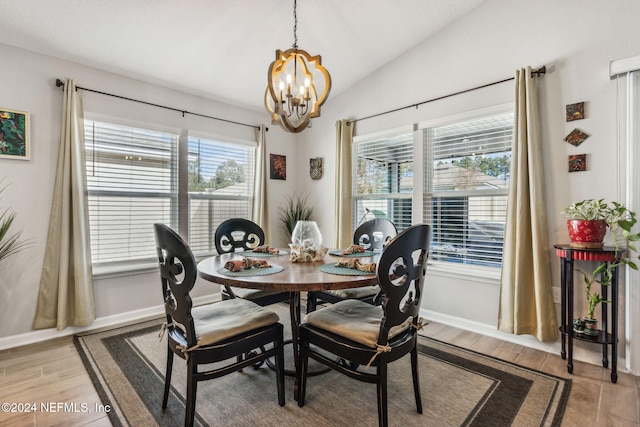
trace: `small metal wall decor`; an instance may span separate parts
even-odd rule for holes
[[[569,155],[568,162],[568,171],[571,172],[586,171],[586,154],[579,154],[577,155]]]
[[[584,102],[580,102],[578,103],[566,105],[566,120],[567,122],[576,120],[585,119],[584,106]]]
[[[286,155],[270,154],[270,179],[286,180]]]
[[[315,158],[311,158],[310,161],[310,177],[314,180],[318,180],[322,177],[323,173],[323,159],[322,157],[319,157]]]
[[[564,138],[564,142],[565,141],[577,147],[589,137],[589,135],[582,131],[577,128],[573,130]]]

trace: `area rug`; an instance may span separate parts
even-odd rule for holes
[[[570,381],[427,338],[420,337],[419,360],[423,414],[417,414],[413,392],[409,356],[391,364],[389,374],[389,423],[394,426],[560,426],[570,389]],[[306,405],[300,409],[293,397],[293,378],[286,377],[286,406],[278,406],[274,372],[265,366],[258,369],[251,368],[220,378],[200,383],[198,387],[196,425],[207,426],[377,426],[376,385],[361,383],[333,371],[307,379]],[[186,368],[184,360],[174,357],[172,389],[167,410],[161,409],[167,346],[166,339],[159,339],[161,319],[102,332],[77,336],[75,342],[87,369],[104,404],[110,406],[109,417],[114,426],[178,426],[184,424],[185,404]],[[285,311],[280,320],[288,324]]]

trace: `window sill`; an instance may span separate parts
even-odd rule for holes
[[[457,264],[442,262],[428,262],[427,274],[443,277],[456,278],[471,281],[498,285],[500,281],[500,275],[501,269],[497,268],[473,266],[461,264]]]
[[[158,263],[149,262],[147,263],[141,263],[123,264],[103,266],[93,266],[93,278],[98,280],[112,278],[121,277],[158,272]]]
[[[103,279],[122,277],[159,272],[159,267],[157,261],[141,261],[142,262],[120,263],[105,265],[93,266],[93,278],[98,280]],[[195,255],[197,263],[198,262],[205,258],[216,255],[216,253],[210,253],[208,254],[201,254]]]

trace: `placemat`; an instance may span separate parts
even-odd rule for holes
[[[223,267],[220,268],[216,271],[221,274],[233,277],[238,277],[257,276],[273,274],[281,272],[284,268],[279,265],[271,264],[271,267],[267,268],[254,268],[242,270],[237,272],[233,272]]]
[[[342,250],[332,250],[334,251],[329,251],[330,256],[331,255],[350,258],[357,257],[369,257],[375,255],[376,253],[372,251],[367,251],[359,253],[347,254],[345,255],[341,254]]]
[[[255,252],[251,250],[247,251],[244,251],[236,253],[250,258],[252,257],[261,258],[265,258],[284,255],[288,255],[288,253],[289,252],[280,250],[277,254],[261,252]]]
[[[365,272],[357,269],[353,269],[345,267],[337,267],[337,263],[327,263],[329,264],[324,264],[319,267],[320,271],[331,274],[340,275],[352,275],[356,276],[361,275],[375,275],[375,272]]]

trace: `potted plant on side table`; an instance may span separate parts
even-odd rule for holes
[[[570,205],[561,212],[568,217],[567,224],[569,235],[571,242],[571,246],[579,248],[602,248],[607,228],[609,215],[611,211],[607,203],[602,199],[599,200],[586,200]]]
[[[615,248],[614,261],[601,264],[590,274],[578,270],[584,277],[587,306],[587,315],[581,319],[575,319],[572,324],[575,332],[593,336],[598,336],[597,320],[595,316],[595,308],[602,302],[607,302],[600,293],[592,290],[592,284],[597,283],[603,286],[608,286],[612,283],[613,273],[617,267],[628,265],[631,269],[638,270],[638,267],[634,261],[638,256],[631,256],[638,252],[634,242],[640,240],[640,233],[631,231],[637,222],[636,213],[629,210],[618,202],[605,202],[603,198],[598,200],[590,199],[574,203],[561,211],[569,218],[567,224],[572,246],[580,248],[590,248],[595,249],[602,248],[607,228],[612,235]]]

